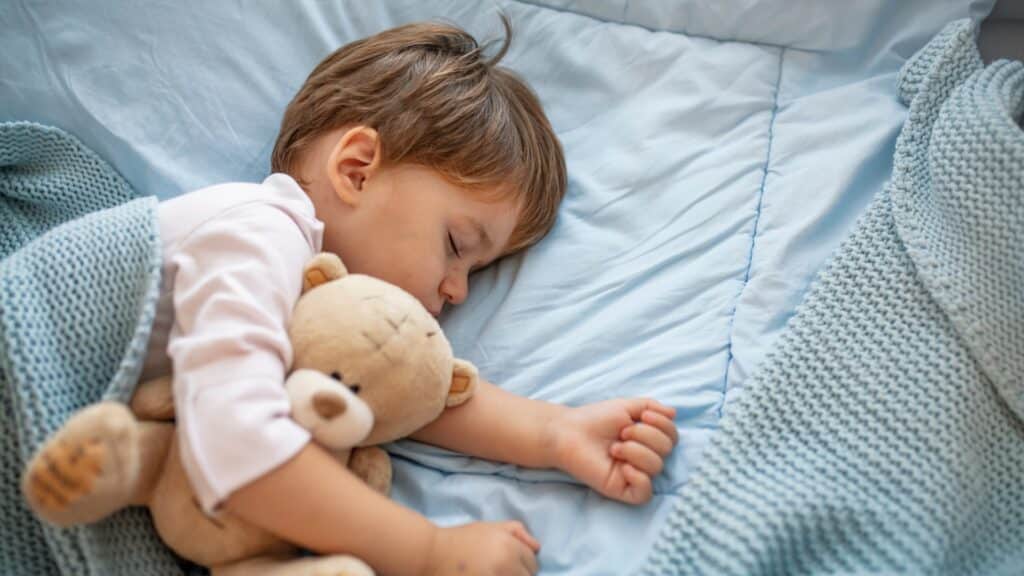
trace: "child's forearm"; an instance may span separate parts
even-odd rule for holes
[[[481,381],[472,399],[461,406],[448,409],[435,421],[412,436],[414,439],[478,457],[535,468],[547,468],[556,466],[548,423],[566,408],[556,404],[525,398],[508,392],[490,383]]]
[[[296,456],[281,466],[233,493],[226,502],[227,509],[241,518],[291,542],[319,553],[348,553],[361,558],[382,574],[422,574],[437,528],[428,520],[411,510],[402,507],[373,490],[343,467],[324,450],[310,443]]]

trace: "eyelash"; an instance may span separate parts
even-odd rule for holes
[[[448,233],[448,238],[450,246],[456,257],[461,258],[461,254],[457,246],[451,233]]]

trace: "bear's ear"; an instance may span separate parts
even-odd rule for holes
[[[347,270],[341,260],[337,255],[331,253],[321,252],[306,264],[304,269],[302,294],[304,294],[314,288],[327,282],[342,278],[348,274]]]
[[[453,362],[453,370],[451,383],[446,402],[446,408],[454,407],[462,404],[471,398],[475,392],[479,381],[478,369],[471,363],[467,361],[455,358]]]

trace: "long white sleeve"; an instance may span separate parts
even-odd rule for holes
[[[172,299],[175,319],[167,347],[174,373],[174,390],[181,453],[184,467],[204,509],[210,511],[237,489],[287,461],[309,441],[309,434],[290,418],[290,406],[283,384],[293,356],[286,328],[300,291],[302,267],[319,249],[319,230],[307,198],[295,198],[295,202],[261,201],[258,194],[254,201],[230,205],[189,231],[170,251],[164,268],[174,274]],[[208,195],[216,204],[224,198]]]

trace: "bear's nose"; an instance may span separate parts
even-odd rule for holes
[[[312,406],[317,414],[326,420],[330,420],[344,413],[347,409],[347,405],[343,397],[323,391],[316,392],[312,399]]]

